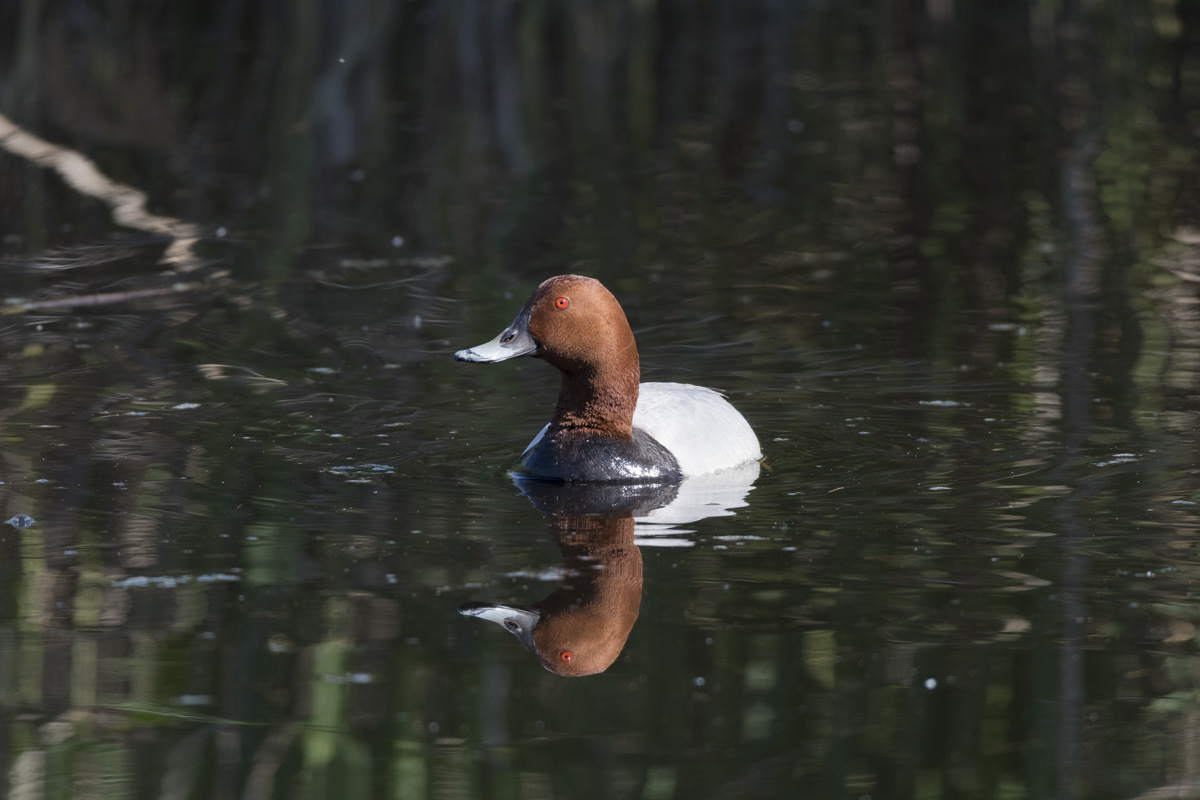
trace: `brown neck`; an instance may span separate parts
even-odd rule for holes
[[[625,440],[632,439],[632,420],[637,401],[640,376],[636,350],[631,365],[624,368],[598,369],[588,366],[572,370],[562,369],[561,388],[549,433],[569,435],[597,435]]]

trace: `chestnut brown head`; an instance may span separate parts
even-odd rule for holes
[[[637,351],[633,335],[621,306],[613,295],[598,280],[578,275],[564,275],[549,279],[540,285],[526,305],[529,316],[529,331],[538,348],[537,356],[565,371],[594,371],[606,365],[637,368]]]
[[[509,326],[490,342],[456,353],[455,358],[462,361],[481,362],[496,362],[527,355],[544,359],[565,372],[594,372],[604,369],[637,372],[639,368],[636,344],[623,310],[614,296],[597,280],[579,275],[561,275],[546,280],[538,287]]]

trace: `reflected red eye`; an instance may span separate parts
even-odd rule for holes
[[[568,650],[565,650],[560,653],[560,659],[564,662],[571,662],[574,656],[572,652]],[[564,298],[560,298],[560,300],[565,300]]]
[[[566,309],[570,304],[569,298],[563,297],[558,297],[555,302],[556,307],[559,309]]]

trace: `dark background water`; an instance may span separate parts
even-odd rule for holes
[[[0,518],[27,513],[36,523],[0,527],[0,782],[7,797],[672,798],[1192,797],[1200,794],[1197,411],[1200,406],[1200,3],[1188,0],[608,2],[323,0],[106,3],[0,3],[0,115],[0,220]],[[495,336],[541,279],[569,270],[600,277],[622,301],[639,340],[645,378],[720,386],[755,427],[766,455],[762,474],[735,513],[636,530],[643,580],[638,620],[612,667],[590,678],[552,675],[498,627],[456,614],[461,602],[537,603],[565,578],[555,525],[504,474],[552,408],[557,376],[536,360],[485,367],[453,363],[451,352]],[[111,213],[125,186],[144,192],[149,217]],[[68,150],[88,157],[104,180],[84,180]]]

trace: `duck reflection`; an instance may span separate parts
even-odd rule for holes
[[[549,518],[551,532],[562,554],[564,575],[560,586],[545,599],[527,606],[478,602],[461,605],[458,613],[495,622],[513,634],[547,670],[562,676],[584,676],[604,672],[620,654],[639,615],[643,580],[642,556],[635,540],[638,521],[654,519],[655,512],[674,507],[683,499],[688,509],[707,508],[707,513],[686,513],[686,522],[705,516],[728,514],[730,507],[740,506],[757,472],[756,468],[736,476],[736,487],[727,484],[720,500],[703,506],[684,484],[632,485],[608,484],[563,484],[517,477],[518,488]],[[673,522],[683,521],[678,515],[670,515]],[[711,486],[705,486],[704,494],[710,496]]]

